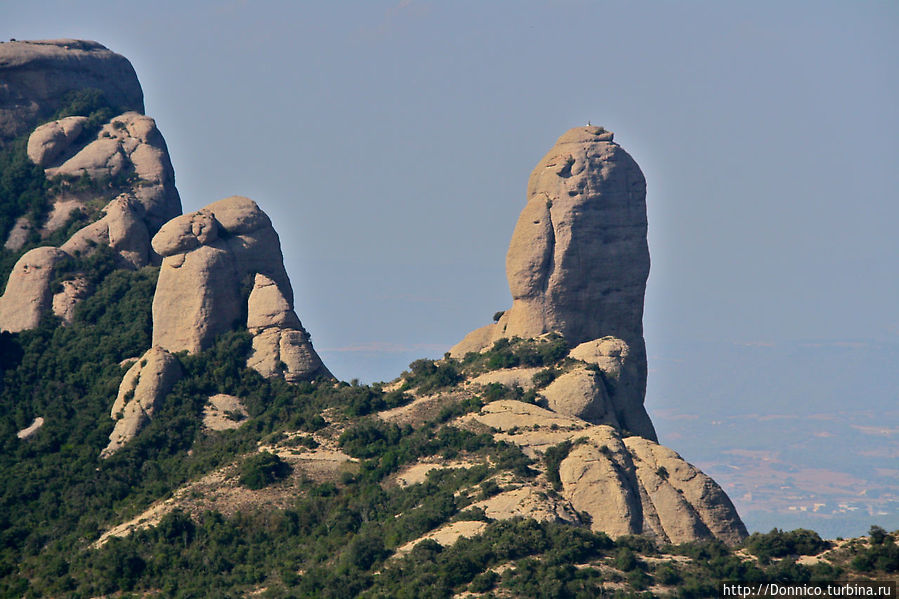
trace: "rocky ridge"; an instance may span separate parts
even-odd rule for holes
[[[84,258],[94,253],[98,247],[105,246],[114,250],[121,268],[136,269],[161,260],[150,247],[150,239],[163,223],[181,213],[181,205],[166,145],[152,118],[132,111],[114,117],[102,127],[93,139],[83,139],[81,130],[87,116],[73,116],[42,124],[31,132],[28,139],[28,157],[44,170],[47,179],[58,183],[50,201],[54,209],[43,228],[46,235],[62,227],[71,211],[91,212],[91,206],[101,202],[94,221],[77,231],[58,248],[39,247],[26,252],[16,264],[0,302],[0,329],[14,332],[35,328],[44,315],[51,312],[67,321],[71,320],[75,305],[91,292],[78,281],[77,275],[64,282],[64,296],[56,300],[50,285],[55,276],[54,267],[66,257]],[[25,217],[21,217],[4,245],[7,250],[19,251],[28,237],[19,232],[32,226]],[[75,180],[92,182],[94,191],[78,191]],[[117,194],[111,201],[107,198],[111,188]],[[8,53],[9,44],[2,44],[0,50]],[[64,206],[64,213],[58,216],[56,208]],[[118,184],[112,185],[109,180],[119,180]]]
[[[101,90],[111,103],[123,111],[144,112],[143,93],[134,70],[126,58],[93,41],[68,39],[0,42],[0,139],[0,148],[16,137],[33,130],[40,120],[50,117],[65,101],[70,92],[88,88]]]
[[[579,127],[564,134],[533,171],[528,187],[528,200],[513,234],[505,266],[514,303],[496,322],[466,335],[443,364],[461,369],[461,379],[434,392],[398,380],[393,384],[413,395],[413,402],[376,414],[380,420],[414,427],[438,421],[516,446],[533,460],[540,475],[529,478],[506,472],[494,475],[501,491],[474,504],[489,520],[523,517],[585,525],[613,536],[643,534],[668,543],[714,538],[733,544],[747,533],[724,490],[673,451],[658,444],[652,424],[643,406],[647,368],[642,329],[643,296],[650,263],[646,240],[645,180],[636,163],[601,127]],[[40,124],[55,104],[49,95],[26,114],[0,104],[0,118],[30,124],[0,127],[7,137],[29,133],[27,154],[61,188],[53,203],[87,207],[92,199],[71,191],[75,178],[95,183],[118,180],[121,187],[92,221],[59,246],[32,248],[15,265],[0,304],[0,329],[15,332],[35,328],[48,311],[71,320],[78,302],[92,292],[78,273],[56,281],[57,265],[108,246],[124,269],[160,266],[152,307],[152,345],[125,373],[109,414],[116,423],[102,457],[112,456],[139,433],[183,374],[177,352],[202,353],[221,333],[245,326],[253,340],[247,365],[267,377],[280,377],[291,383],[331,376],[314,349],[294,309],[293,290],[283,265],[279,238],[268,216],[251,199],[234,196],[183,215],[165,143],[151,118],[141,114],[140,88],[131,89],[118,57],[94,42],[57,41],[0,47],[0,70],[22,74],[24,94],[39,70],[65,69],[67,52],[83,80],[113,96],[125,109],[85,140],[86,115],[75,115]],[[315,436],[320,448],[307,452],[295,465],[328,463],[328,476],[352,471],[359,460],[348,456],[336,439],[352,422],[327,414],[332,434]],[[224,411],[246,420],[243,398],[218,394],[208,401],[208,434],[237,427],[222,420]],[[548,348],[565,349],[559,355],[514,367],[484,365],[488,355],[519,349],[539,353]],[[445,538],[484,527],[470,524],[457,524]],[[276,441],[259,446],[289,455]],[[554,452],[563,457],[553,468],[546,457]],[[120,76],[123,90],[103,78]],[[468,406],[460,416],[443,418],[461,406]]]
[[[158,404],[180,377],[180,368],[173,354],[185,350],[194,354],[208,347],[217,334],[245,325],[253,336],[253,351],[248,365],[267,377],[278,376],[292,382],[329,375],[293,309],[293,292],[284,266],[278,236],[264,212],[248,198],[231,197],[184,216],[165,141],[152,118],[143,114],[142,90],[128,60],[95,42],[72,40],[0,43],[0,66],[4,93],[0,98],[0,145],[27,133],[26,154],[52,184],[51,211],[45,223],[33,223],[21,216],[4,246],[7,251],[20,251],[36,225],[45,237],[64,225],[73,211],[97,212],[93,221],[78,230],[58,247],[38,247],[25,252],[13,267],[0,302],[0,331],[17,332],[35,328],[49,312],[70,323],[78,304],[93,292],[82,273],[58,273],[58,266],[94,254],[100,246],[112,249],[120,268],[138,269],[148,265],[161,265],[153,307],[153,345],[125,375],[110,413],[116,424],[103,455],[109,456],[134,437],[152,416]],[[107,105],[124,109],[86,137],[89,115],[72,115],[42,123],[76,91],[100,92]],[[248,297],[241,295],[242,286],[252,286]],[[109,189],[117,191],[110,201]]]

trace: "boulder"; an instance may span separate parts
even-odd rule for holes
[[[55,266],[68,255],[60,249],[49,247],[40,247],[29,251],[16,262],[9,276],[4,293],[0,298],[0,330],[15,332],[36,328],[43,316],[52,308],[53,296],[51,289]]]
[[[558,414],[534,405],[511,400],[502,400],[488,403],[480,412],[466,415],[456,421],[463,428],[475,422],[495,430],[496,439],[519,445],[524,453],[540,464],[542,455],[551,447],[567,442],[572,443],[569,452],[558,468],[562,486],[561,495],[568,503],[570,513],[584,512],[590,515],[593,529],[614,537],[631,534],[646,534],[662,542],[680,543],[715,538],[732,545],[740,542],[748,534],[730,499],[713,480],[685,461],[675,452],[643,437],[623,435],[618,428],[607,425],[592,425],[581,419]]]
[[[254,286],[247,301],[247,327],[253,335],[253,352],[248,361],[248,366],[256,370],[266,377],[281,376],[290,382],[296,382],[326,372],[319,358],[313,348],[307,332],[303,328],[288,299],[274,280],[264,274],[256,273],[254,281]]]
[[[145,212],[143,205],[131,194],[121,194],[103,209],[104,217],[78,231],[59,248],[72,255],[88,256],[98,245],[106,245],[116,251],[120,258],[121,267],[136,269],[147,265],[150,261],[150,235],[144,218]]]
[[[248,307],[247,328],[252,331],[259,331],[266,328],[275,327],[295,329],[301,327],[300,322],[293,310],[290,303],[273,280],[265,275],[256,273],[254,281],[254,286],[248,298]]]
[[[620,426],[615,410],[607,394],[604,382],[598,373],[584,368],[578,368],[563,374],[551,382],[541,393],[546,400],[550,410],[557,413],[581,419],[594,424],[608,424],[615,427]]]
[[[129,441],[135,437],[152,416],[159,403],[169,392],[174,385],[181,377],[181,368],[176,358],[163,348],[153,347],[144,354],[140,360],[132,365],[125,375],[119,387],[118,394],[111,411],[111,417],[116,421],[114,429],[110,436],[110,442],[100,455],[107,458],[117,451]]]
[[[252,352],[246,364],[267,378],[279,376],[291,383],[309,379],[319,375],[330,376],[311,344],[307,333],[302,330],[273,327],[254,334],[252,342]]]
[[[585,342],[570,350],[568,357],[597,366],[602,372],[602,376],[612,408],[617,416],[618,424],[623,429],[650,439],[656,439],[656,432],[643,404],[645,379],[637,362],[632,356],[629,347],[625,341],[610,336]]]
[[[29,426],[25,428],[18,431],[16,435],[18,439],[22,440],[26,440],[34,436],[43,425],[45,421],[43,417],[36,417]]]
[[[27,154],[31,161],[42,167],[48,166],[79,137],[87,120],[87,116],[70,116],[62,119],[46,123],[36,128],[29,137],[27,145]]]
[[[143,111],[143,94],[135,72],[128,60],[96,42],[70,39],[31,41],[13,41],[0,43],[0,79],[2,86],[0,97],[0,149],[16,137],[32,131],[40,121],[49,118],[68,101],[68,93],[85,89],[96,89],[101,91],[109,102],[123,111]]]
[[[210,244],[218,239],[218,225],[212,213],[205,209],[191,213],[178,216],[167,222],[153,238],[152,245],[154,251],[164,258],[170,256],[184,253],[204,245]]]

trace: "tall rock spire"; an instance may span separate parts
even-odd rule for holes
[[[625,350],[616,352],[628,362],[620,373],[613,400],[619,412],[617,418],[623,428],[654,440],[655,432],[643,407],[647,368],[642,322],[644,294],[650,263],[647,241],[646,181],[638,165],[613,139],[613,134],[598,126],[577,127],[563,134],[533,170],[528,183],[527,202],[517,222],[506,258],[506,271],[514,304],[495,323],[472,332],[450,351],[454,357],[481,350],[501,338],[529,338],[550,332],[560,332],[572,346],[610,337],[624,342]]]

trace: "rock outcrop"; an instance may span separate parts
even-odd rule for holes
[[[135,177],[135,181],[129,192],[144,209],[140,215],[151,232],[155,233],[164,223],[181,213],[180,199],[174,185],[174,171],[170,161],[166,144],[153,119],[137,112],[126,112],[112,119],[102,127],[96,138],[69,157],[64,148],[54,150],[57,156],[61,155],[67,158],[60,163],[44,158],[43,162],[35,162],[45,167],[47,176],[54,177],[59,175],[76,177],[86,175],[93,179],[99,179],[123,175]],[[43,137],[42,129],[56,124],[51,123],[38,128],[29,139],[29,149],[36,136]]]
[[[148,265],[151,259],[150,236],[147,223],[144,219],[145,207],[130,194],[121,194],[103,209],[104,216],[99,220],[81,229],[62,245],[60,249],[72,255],[86,256],[95,248],[100,245],[108,246],[118,254],[124,267],[136,269]]]
[[[140,362],[157,357],[146,366],[153,375],[144,392],[140,385],[141,369],[134,365],[123,380],[112,414],[117,423],[103,456],[109,456],[134,437],[152,415],[152,407],[165,395],[181,373],[161,358],[182,351],[197,353],[210,347],[216,336],[245,323],[253,336],[253,351],[246,364],[267,377],[279,376],[291,382],[331,375],[315,351],[293,308],[293,292],[283,264],[279,238],[266,214],[251,199],[235,196],[213,203],[198,211],[176,217],[164,225],[152,239],[152,248],[163,258],[153,301],[153,347]],[[131,389],[136,389],[131,400],[125,400]],[[241,290],[251,283],[248,297]]]
[[[43,124],[35,129],[29,137],[27,147],[27,154],[30,160],[39,166],[46,167],[52,164],[54,160],[78,138],[88,120],[87,116],[71,116]]]
[[[230,430],[240,427],[249,415],[240,398],[225,394],[217,394],[210,397],[203,413],[203,426],[208,430],[217,431]]]
[[[79,210],[95,221],[78,231],[59,248],[43,247],[28,252],[18,261],[0,303],[0,330],[19,331],[35,327],[43,315],[51,311],[69,322],[76,304],[91,292],[76,275],[62,283],[62,291],[50,290],[54,264],[66,256],[85,257],[101,246],[111,247],[118,255],[121,268],[136,269],[161,260],[151,249],[150,240],[163,224],[182,212],[166,145],[152,118],[143,115],[142,91],[129,61],[94,42],[74,40],[52,40],[48,41],[0,43],[0,148],[10,139],[29,132],[27,156],[44,170],[48,178],[90,179],[93,186],[55,181],[50,214],[46,222],[30,222],[27,217],[19,218],[3,246],[11,251],[20,251],[34,230],[44,238],[67,223],[70,214]],[[37,125],[69,101],[69,93],[88,89],[100,90],[109,105],[125,111],[107,122],[96,135],[86,136],[87,115],[75,115]],[[98,212],[97,204],[107,206]]]
[[[293,292],[283,264],[279,238],[268,218],[251,199],[235,196],[214,203],[199,211],[181,216],[168,222],[152,240],[153,249],[164,257],[153,302],[153,343],[172,352],[186,350],[194,354],[208,347],[214,338],[244,320],[254,337],[251,365],[266,376],[282,374],[289,380],[298,380],[328,373],[312,347],[308,337],[293,309]],[[254,285],[248,296],[241,296],[241,286]]]
[[[746,537],[746,530],[729,498],[713,480],[685,461],[675,452],[639,436],[624,436],[614,426],[589,424],[580,419],[565,417],[534,405],[510,400],[501,400],[487,404],[479,413],[462,417],[462,423],[474,421],[498,431],[497,438],[518,445],[529,456],[539,458],[551,447],[567,442],[572,444],[558,471],[562,485],[561,494],[574,511],[590,514],[592,530],[605,532],[613,537],[630,534],[646,534],[663,542],[682,543],[714,537],[733,545]]]
[[[604,382],[598,373],[584,368],[577,368],[562,375],[553,381],[541,392],[551,410],[556,413],[581,419],[596,424],[608,424],[615,427],[621,427],[607,393]]]
[[[43,315],[50,311],[53,303],[53,295],[51,286],[54,276],[54,270],[57,264],[68,256],[64,251],[47,246],[30,250],[18,260],[9,276],[4,293],[0,298],[0,330],[19,332],[37,327]]]
[[[83,277],[77,277],[75,278],[62,281],[61,284],[62,289],[53,295],[51,306],[53,314],[61,319],[67,324],[73,321],[76,306],[90,294],[90,288],[87,280]]]
[[[133,364],[124,377],[111,411],[112,418],[116,421],[114,429],[110,436],[110,442],[101,454],[103,458],[113,454],[136,435],[152,416],[160,400],[166,396],[181,376],[181,368],[176,358],[163,348],[153,347],[144,354],[139,361]]]
[[[620,370],[611,402],[615,406],[620,426],[654,440],[655,432],[643,407],[647,370],[642,325],[643,301],[649,269],[645,196],[646,182],[636,162],[613,139],[613,134],[600,127],[578,127],[565,133],[533,170],[528,184],[527,203],[514,230],[506,260],[506,272],[514,303],[495,323],[475,330],[450,350],[454,358],[485,349],[500,338],[532,338],[548,332],[560,332],[572,346],[612,336],[626,347],[627,368]]]
[[[12,139],[30,131],[42,120],[49,118],[66,102],[69,92],[90,88],[100,90],[109,102],[121,110],[143,112],[143,94],[136,75],[129,61],[96,42],[70,39],[32,41],[13,41],[0,43],[0,149]]]

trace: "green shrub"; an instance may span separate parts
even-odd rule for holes
[[[463,377],[458,370],[455,360],[446,360],[442,363],[437,363],[432,360],[420,359],[410,363],[410,371],[404,372],[402,376],[409,387],[416,387],[420,393],[429,393],[436,390],[454,385],[461,381]]]
[[[487,499],[496,495],[502,492],[501,488],[496,481],[491,479],[480,484],[480,499]]]
[[[811,530],[799,529],[787,532],[776,528],[768,533],[754,533],[744,541],[744,546],[749,552],[763,560],[773,558],[785,557],[789,555],[815,555],[829,548],[830,544],[820,538],[818,534]]]
[[[278,456],[269,452],[260,452],[245,459],[241,465],[239,481],[243,485],[251,489],[256,490],[263,488],[287,476],[291,470],[290,466]]]
[[[550,383],[557,378],[560,373],[559,371],[553,368],[547,368],[534,374],[532,380],[536,388],[541,388],[545,387]]]
[[[468,590],[474,593],[484,593],[492,590],[496,585],[500,578],[496,572],[489,570],[476,576],[470,584]]]
[[[618,569],[625,572],[629,572],[638,568],[639,563],[635,554],[629,547],[620,547],[616,552],[613,562],[613,565]]]
[[[870,572],[874,571],[890,573],[899,572],[899,548],[892,535],[879,526],[872,526],[869,531],[870,546],[859,550],[849,564],[852,569],[861,572]]]
[[[663,585],[675,585],[681,582],[682,578],[677,568],[673,563],[670,562],[659,565],[655,570],[653,575],[657,582]]]
[[[558,491],[562,491],[562,482],[560,478],[559,469],[561,462],[568,456],[573,445],[571,441],[566,440],[558,445],[548,448],[544,454],[543,459],[546,469],[546,475],[554,490]]]

